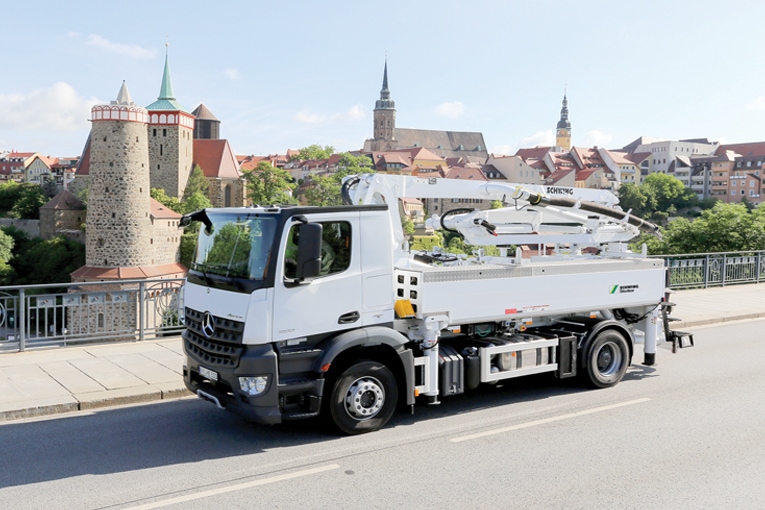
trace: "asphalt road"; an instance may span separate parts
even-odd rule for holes
[[[385,429],[372,434],[341,438],[317,430],[316,423],[304,422],[273,428],[250,425],[195,398],[103,410],[85,415],[0,423],[0,500],[7,509],[160,508],[183,509],[370,508],[588,508],[765,508],[765,341],[762,331],[765,321],[758,320],[694,329],[697,346],[674,355],[661,349],[656,367],[632,366],[623,382],[611,389],[594,391],[546,377],[529,378],[479,392],[447,399],[439,406],[418,406],[414,416],[399,413]]]

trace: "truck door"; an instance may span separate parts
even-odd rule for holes
[[[361,326],[362,302],[362,281],[358,232],[359,224],[358,215],[336,215],[318,215],[311,217],[311,221],[321,223],[323,227],[321,275],[309,282],[297,284],[289,277],[294,275],[294,237],[301,223],[296,222],[290,228],[286,228],[280,246],[279,261],[274,288],[273,333],[274,341],[306,338]]]

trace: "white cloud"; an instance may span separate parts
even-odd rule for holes
[[[585,147],[591,147],[596,146],[601,147],[605,147],[610,144],[613,138],[613,135],[604,133],[598,130],[594,130],[585,134],[583,139]]]
[[[363,120],[366,116],[364,109],[360,105],[356,105],[347,110],[346,114],[349,119],[356,120]]]
[[[228,68],[224,70],[224,72],[227,78],[231,80],[237,80],[241,79],[241,74],[239,70],[234,68]]]
[[[553,146],[555,143],[555,137],[551,129],[544,131],[540,131],[529,137],[523,138],[520,144],[520,148],[530,148],[538,146]]]
[[[43,129],[57,131],[74,131],[88,127],[87,121],[90,116],[90,110],[93,105],[102,102],[94,98],[87,99],[80,97],[71,85],[63,82],[58,82],[46,88],[33,90],[30,94],[0,94],[0,130],[36,130]]]
[[[459,101],[452,102],[446,102],[439,105],[435,108],[436,114],[443,117],[455,119],[461,117],[464,113],[465,108],[463,103]]]
[[[137,45],[131,45],[112,42],[96,34],[90,34],[87,39],[88,44],[105,50],[109,52],[134,58],[148,59],[154,57],[156,53],[155,51],[149,50]]]
[[[309,109],[302,110],[295,114],[294,119],[301,123],[318,125],[319,124],[328,124],[342,122],[361,120],[365,118],[366,114],[363,107],[356,105],[343,112],[338,112],[331,114],[322,114],[314,112]]]
[[[747,109],[750,110],[754,111],[761,110],[765,109],[765,96],[760,96],[747,106]]]
[[[295,120],[302,123],[313,124],[317,124],[321,123],[325,121],[326,117],[312,112],[308,109],[304,109],[299,112],[295,115]]]
[[[493,147],[491,154],[498,155],[513,155],[516,151],[511,145],[503,144],[499,145]]]

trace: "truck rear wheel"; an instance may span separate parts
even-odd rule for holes
[[[374,431],[381,428],[388,422],[396,408],[398,396],[398,388],[393,375],[387,367],[379,363],[371,361],[359,361],[344,371],[332,386],[331,399],[329,406],[330,416],[335,427],[344,434],[357,434]]]
[[[607,330],[598,334],[589,349],[586,360],[587,364],[587,373],[590,383],[597,388],[606,388],[616,384],[624,377],[629,361],[629,351],[626,339],[618,332],[611,330]]]

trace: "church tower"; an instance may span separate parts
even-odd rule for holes
[[[568,118],[568,106],[566,94],[564,91],[561,112],[561,117],[557,124],[556,133],[556,146],[560,147],[562,151],[567,152],[571,150],[571,124]]]
[[[90,144],[90,178],[86,234],[86,266],[93,268],[113,268],[151,265],[153,252],[149,247],[151,242],[149,158],[147,140],[147,109],[137,106],[132,100],[124,81],[115,100],[108,105],[97,105],[92,108]]]
[[[168,196],[181,198],[192,170],[193,158],[193,136],[195,117],[184,110],[176,101],[173,92],[168,63],[167,50],[159,98],[146,108],[149,114],[148,135],[151,184],[151,188],[162,188]]]
[[[375,103],[374,115],[373,140],[372,139],[373,150],[390,150],[393,146],[390,142],[394,141],[394,133],[396,118],[395,102],[390,99],[390,91],[388,87],[387,64],[387,58],[386,60],[384,70],[383,82],[379,100]]]

